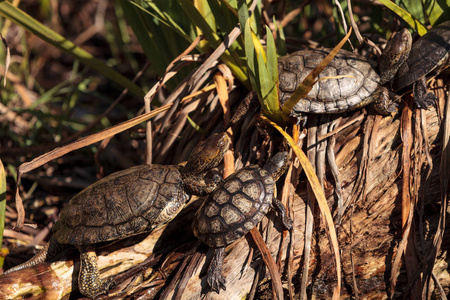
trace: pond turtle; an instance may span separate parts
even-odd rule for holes
[[[168,222],[173,219],[189,200],[192,194],[200,194],[211,193],[223,179],[218,175],[208,180],[205,175],[221,161],[230,144],[230,139],[227,134],[222,133],[213,135],[196,146],[190,155],[186,163],[182,165],[139,165],[110,175],[89,186],[72,198],[62,210],[59,219],[53,227],[53,236],[43,249],[28,261],[5,272],[5,274],[32,266],[56,256],[66,245],[73,245],[79,250],[81,265],[78,280],[79,289],[82,294],[92,298],[108,291],[113,283],[111,279],[105,282],[100,280],[95,250],[96,244],[128,237],[145,232],[149,232],[158,226]]]
[[[450,65],[450,21],[446,21],[430,30],[413,44],[410,54],[406,61],[399,70],[394,80],[394,90],[401,91],[410,86],[413,85],[414,100],[418,107],[427,107],[433,104],[437,97],[432,92],[427,92],[426,77],[431,77],[438,74]]]
[[[207,274],[207,282],[214,291],[218,293],[222,287],[225,291],[225,280],[222,269],[223,265],[225,246],[242,237],[258,224],[267,213],[272,204],[279,210],[283,224],[289,230],[292,226],[292,220],[287,216],[285,208],[281,202],[274,197],[274,190],[276,181],[284,172],[288,165],[288,152],[280,152],[267,162],[262,169],[256,165],[252,165],[245,167],[228,177],[205,201],[196,214],[193,224],[194,235],[207,245],[214,249],[214,255]]]
[[[383,114],[389,114],[396,111],[396,103],[389,100],[389,92],[383,85],[390,81],[400,66],[407,58],[411,45],[411,34],[405,29],[400,31],[391,38],[381,58],[384,62],[381,77],[374,69],[369,61],[364,57],[342,49],[338,53],[319,75],[318,80],[305,98],[299,100],[291,112],[295,116],[299,116],[303,113],[339,113],[359,109],[373,102],[377,111]],[[279,58],[278,62],[279,82],[279,97],[282,105],[286,102],[309,73],[330,53],[331,49],[301,50]]]

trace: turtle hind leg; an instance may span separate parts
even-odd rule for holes
[[[427,91],[427,85],[426,78],[427,77],[423,76],[419,78],[419,80],[415,82],[413,86],[414,100],[418,108],[427,108],[435,105],[436,103],[437,98],[435,94]]]
[[[9,273],[27,268],[32,267],[38,264],[51,259],[58,255],[65,247],[56,241],[56,239],[52,237],[49,241],[37,254],[27,261],[21,264],[7,270],[4,274],[8,274]]]
[[[98,267],[97,260],[97,256],[94,248],[90,247],[79,247],[80,255],[80,260],[81,264],[80,269],[78,280],[78,286],[81,293],[86,296],[90,298],[94,298],[99,295],[107,293],[110,288],[114,285],[112,278],[104,282],[100,280]]]
[[[225,285],[226,281],[223,274],[223,263],[225,255],[225,247],[214,248],[214,255],[207,272],[207,282],[213,291],[219,293],[220,289],[227,290]]]

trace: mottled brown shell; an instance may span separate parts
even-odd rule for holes
[[[54,235],[59,243],[78,245],[86,245],[123,238],[151,230],[159,225],[171,220],[190,198],[183,189],[180,171],[178,166],[157,165],[140,165],[110,175],[89,186],[71,199],[61,212],[60,219],[54,226]]]
[[[340,50],[335,57],[320,74],[319,78],[342,76],[339,78],[331,78],[324,80],[320,80],[314,84],[308,95],[297,103],[293,110],[298,113],[335,113],[353,110],[365,106],[375,99],[371,96],[378,88],[380,77],[365,58],[345,50]],[[330,53],[330,49],[314,50],[301,50],[279,58],[278,63],[280,100],[283,105],[302,82],[307,75]]]
[[[207,245],[211,247],[221,247],[231,243],[243,236],[259,223],[263,217],[267,213],[273,198],[274,188],[274,179],[268,172],[255,165],[251,165],[240,170],[227,178],[224,184],[208,197],[197,213],[193,225],[194,234]]]

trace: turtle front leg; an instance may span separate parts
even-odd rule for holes
[[[226,281],[223,272],[223,263],[225,255],[225,247],[214,248],[214,255],[207,272],[207,282],[213,291],[219,293],[220,289],[227,290],[225,285]]]
[[[419,80],[415,82],[413,86],[414,100],[418,108],[427,108],[431,106],[434,106],[437,100],[437,99],[436,95],[431,92],[427,92],[427,85],[426,78],[427,77],[423,76],[419,78]]]
[[[273,207],[277,209],[280,214],[280,218],[285,228],[289,230],[290,229],[292,228],[293,222],[293,221],[287,214],[285,206],[275,197],[273,197],[272,204]]]
[[[99,295],[107,293],[110,287],[114,284],[112,279],[109,279],[105,282],[101,281],[99,275],[99,271],[97,261],[97,256],[93,247],[79,247],[81,264],[80,269],[78,280],[78,286],[81,293],[86,296],[90,298],[94,298]]]
[[[397,112],[397,108],[398,104],[393,101],[390,96],[388,89],[384,87],[381,86],[370,96],[375,98],[374,105],[375,110],[379,113],[385,115],[389,115]]]
[[[224,181],[222,177],[218,174],[216,173],[210,178],[205,179],[204,177],[195,177],[197,176],[187,177],[183,179],[184,183],[189,192],[195,195],[201,196],[203,195],[207,195],[211,193],[216,190],[219,185]]]

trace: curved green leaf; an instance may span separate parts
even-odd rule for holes
[[[5,220],[6,199],[6,175],[4,167],[1,160],[0,161],[0,245],[2,245],[3,235]],[[1,259],[0,262],[0,267],[2,267],[3,263],[3,259]],[[0,257],[4,257],[1,254]]]
[[[381,0],[379,1],[399,16],[413,28],[418,31],[419,35],[424,35],[427,31],[427,29],[413,16],[408,12],[404,10],[389,0]]]

